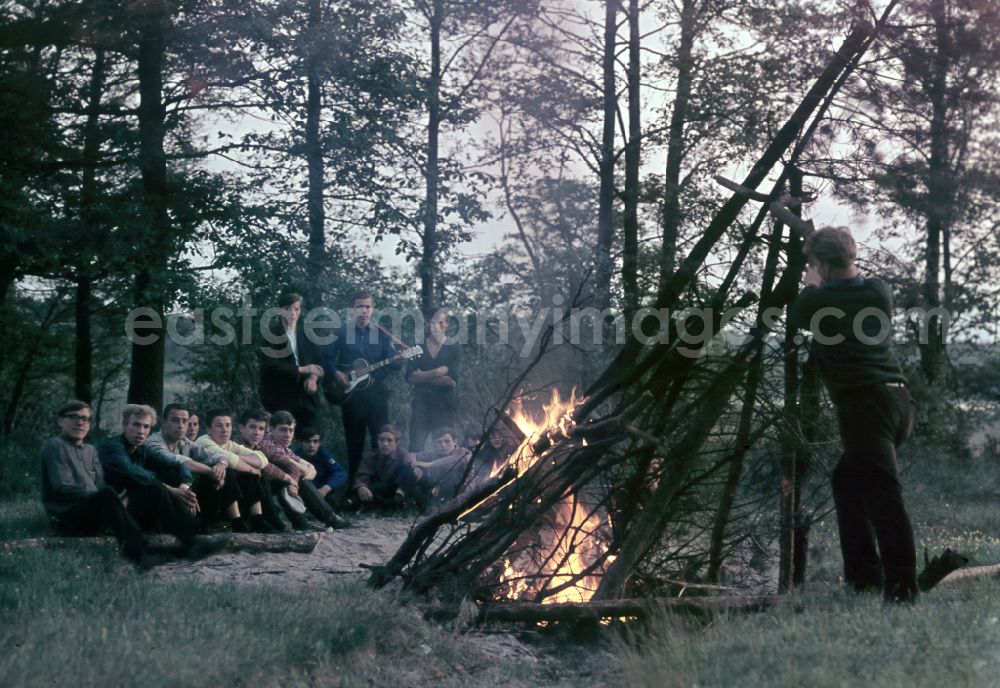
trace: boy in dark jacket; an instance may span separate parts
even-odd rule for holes
[[[320,433],[312,427],[303,427],[300,431],[300,441],[295,453],[310,463],[316,470],[316,475],[312,482],[322,496],[333,509],[339,511],[344,507],[349,487],[347,470],[337,462],[335,458],[322,446]]]
[[[415,485],[415,478],[411,465],[414,457],[399,446],[400,433],[394,424],[384,424],[379,429],[377,437],[378,450],[364,454],[352,485],[354,497],[360,505],[373,505],[393,509],[401,508],[412,496]]]

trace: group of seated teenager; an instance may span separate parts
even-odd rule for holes
[[[86,442],[94,413],[88,403],[72,400],[57,410],[58,435],[47,440],[42,447],[42,504],[58,530],[74,535],[90,535],[111,530],[122,544],[126,557],[143,567],[153,562],[146,549],[145,532],[173,533],[180,541],[180,554],[191,557],[205,555],[209,542],[198,537],[216,523],[227,522],[233,531],[270,533],[289,529],[278,512],[282,510],[294,529],[308,529],[307,512],[325,526],[343,527],[349,524],[335,512],[338,474],[318,450],[303,459],[291,450],[296,420],[288,413],[245,412],[238,417],[239,436],[233,440],[233,412],[214,410],[204,416],[205,433],[193,441],[188,434],[190,411],[184,404],[167,404],[158,432],[150,434],[157,421],[156,410],[146,405],[128,404],[122,409],[122,433],[104,440],[96,448]],[[326,483],[315,484],[321,474]]]
[[[469,433],[463,442],[452,427],[441,427],[433,432],[434,448],[418,453],[405,451],[401,445],[401,436],[395,425],[387,424],[380,427],[377,437],[377,449],[364,455],[352,485],[350,500],[356,505],[372,505],[388,509],[400,508],[411,502],[422,512],[435,508],[452,499],[462,492],[488,479],[495,465],[510,455],[515,449],[512,439],[503,431],[494,431],[471,465],[473,450],[480,442],[479,435]]]
[[[94,446],[86,442],[94,412],[87,403],[73,399],[57,410],[58,435],[47,440],[42,447],[42,502],[56,529],[70,535],[91,535],[110,530],[119,540],[127,557],[142,567],[156,563],[146,548],[146,532],[172,533],[181,541],[179,554],[190,557],[204,556],[209,545],[201,536],[212,527],[228,527],[234,532],[269,533],[310,528],[309,516],[324,526],[338,528],[350,525],[338,512],[368,508],[397,509],[411,504],[423,511],[446,502],[491,469],[470,466],[471,451],[450,426],[434,431],[434,449],[418,453],[404,451],[397,428],[390,423],[379,428],[376,450],[366,453],[352,482],[346,469],[322,446],[320,433],[313,428],[300,428],[296,445],[296,419],[287,411],[246,410],[238,415],[220,408],[196,417],[184,403],[168,403],[159,419],[153,407],[129,403],[122,410],[122,432]],[[503,444],[492,436],[480,454],[490,464]]]

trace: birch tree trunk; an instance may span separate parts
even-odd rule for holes
[[[440,93],[442,77],[441,50],[441,33],[445,10],[441,0],[433,0],[429,3],[430,11],[427,16],[430,30],[431,69],[427,84],[428,131],[427,136],[425,180],[426,185],[421,258],[419,269],[421,281],[421,308],[428,318],[434,306],[438,265],[438,242],[437,235],[439,174],[439,139],[442,116]]]

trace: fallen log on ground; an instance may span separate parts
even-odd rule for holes
[[[475,604],[474,620],[483,623],[489,621],[519,623],[599,621],[603,619],[636,618],[640,619],[663,613],[686,614],[700,616],[709,616],[720,613],[762,611],[776,606],[783,598],[776,595],[758,596],[732,596],[673,598],[650,598],[603,600],[575,603],[559,603],[549,604],[518,602],[502,602]],[[422,605],[423,615],[430,620],[449,620],[465,616],[467,607],[451,604]]]
[[[268,534],[248,533],[218,533],[200,536],[206,540],[213,550],[219,551],[257,553],[311,553],[319,542],[325,535],[325,531]],[[18,551],[42,548],[56,548],[79,545],[117,545],[115,538],[108,536],[96,537],[48,537],[32,538],[0,542],[0,551]],[[147,543],[151,549],[177,549],[180,545],[178,539],[171,535],[151,535]]]
[[[937,585],[944,585],[975,578],[991,577],[1000,579],[1000,564],[987,565],[970,567],[960,569],[953,572],[944,577]]]

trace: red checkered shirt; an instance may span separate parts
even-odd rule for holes
[[[267,467],[278,471],[277,475],[265,472],[269,477],[284,480],[286,474],[291,476],[297,484],[304,474],[297,464],[297,458],[291,448],[279,445],[269,431],[261,441],[260,448],[270,462]]]

